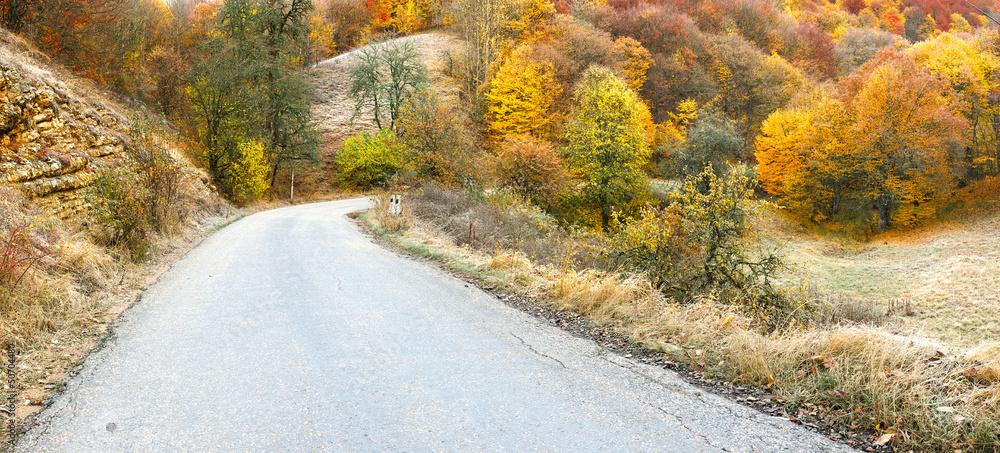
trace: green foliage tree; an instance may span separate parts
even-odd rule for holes
[[[677,173],[681,175],[696,175],[709,165],[720,175],[728,171],[731,165],[737,162],[743,156],[744,141],[743,137],[734,121],[714,111],[702,111],[697,114],[697,120],[687,132],[686,138],[675,152],[671,153],[675,159]]]
[[[565,160],[571,173],[581,180],[582,184],[580,188],[582,196],[599,210],[602,229],[608,231],[613,212],[631,209],[631,204],[645,195],[647,178],[642,168],[650,156],[645,127],[650,115],[644,103],[624,82],[605,67],[595,66],[586,72],[574,94],[573,104],[566,130],[567,146],[565,152]]]
[[[395,134],[391,129],[383,129],[373,136],[367,133],[362,133],[354,136],[345,141],[343,148],[335,157],[339,168],[338,175],[342,184],[348,188],[365,189],[376,187],[384,187],[396,177],[405,167],[406,160]]]
[[[413,93],[426,82],[426,69],[420,61],[420,54],[414,43],[409,40],[396,40],[374,43],[358,51],[357,60],[351,69],[349,95],[355,99],[354,119],[366,111],[370,111],[377,126],[381,129],[386,128],[395,129],[397,121],[406,102]]]
[[[778,55],[767,55],[737,34],[718,38],[715,47],[717,62],[716,76],[719,94],[716,102],[721,111],[736,120],[744,137],[751,138],[757,135],[759,126],[767,116],[787,103],[802,84],[802,73]]]
[[[311,0],[227,0],[218,12],[217,36],[206,45],[208,58],[196,66],[192,72],[187,92],[201,130],[201,142],[210,172],[226,192],[235,196],[231,179],[232,166],[241,159],[240,143],[257,140],[264,146],[266,163],[270,168],[272,185],[279,167],[295,160],[313,160],[319,139],[311,124],[311,97],[309,85],[302,74],[295,69],[300,57],[291,51],[308,32],[306,18],[312,7]]]

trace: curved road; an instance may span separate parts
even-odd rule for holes
[[[507,306],[491,296],[432,267],[392,253],[361,234],[345,214],[369,207],[368,200],[348,200],[277,209],[247,217],[214,234],[180,260],[124,315],[108,345],[88,358],[82,371],[16,446],[17,452],[214,451],[851,451],[814,433],[693,388],[668,371],[629,361]]]

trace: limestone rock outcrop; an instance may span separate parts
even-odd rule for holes
[[[96,178],[95,169],[103,163],[109,163],[123,152],[129,121],[117,110],[90,93],[96,91],[83,80],[71,80],[73,88],[43,66],[19,39],[3,32],[0,49],[0,185],[18,190],[64,218],[72,217],[86,208],[82,190]]]

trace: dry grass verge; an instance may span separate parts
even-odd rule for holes
[[[450,269],[512,292],[533,296],[553,309],[577,312],[594,324],[612,327],[626,337],[702,373],[757,387],[771,393],[795,422],[817,422],[832,428],[832,436],[850,438],[853,432],[874,433],[869,440],[886,448],[937,451],[997,451],[1000,447],[1000,343],[983,343],[965,352],[949,349],[932,341],[898,335],[895,315],[848,297],[828,297],[808,291],[799,296],[823,298],[825,307],[810,325],[763,336],[739,310],[707,296],[687,306],[667,300],[644,279],[611,271],[587,269],[582,262],[533,260],[520,250],[522,244],[544,242],[541,228],[512,242],[491,236],[487,247],[475,247],[475,241],[464,240],[469,223],[492,224],[483,218],[516,220],[516,224],[495,227],[517,231],[526,225],[516,205],[494,207],[467,201],[455,194],[410,197],[409,207],[400,218],[389,214],[383,202],[361,217],[372,231],[405,250],[437,261]],[[569,247],[574,237],[551,228],[552,256],[566,255],[567,250],[586,249],[586,243]],[[433,205],[423,205],[430,199],[436,199]]]
[[[30,202],[9,191],[0,192],[0,211],[10,214],[27,226],[21,232],[26,239],[20,256],[38,258],[20,261],[14,270],[23,277],[16,285],[6,281],[0,283],[0,346],[5,353],[8,345],[13,344],[17,350],[14,389],[9,386],[7,353],[0,362],[0,376],[4,376],[0,399],[5,409],[11,395],[15,398],[15,424],[22,426],[25,419],[45,407],[52,393],[62,388],[62,383],[83,360],[110,332],[110,326],[120,313],[130,306],[144,289],[152,284],[158,275],[233,212],[221,200],[207,196],[200,189],[197,193],[185,192],[175,207],[188,213],[172,230],[170,235],[150,235],[150,252],[138,263],[124,251],[97,245],[94,234],[87,225],[59,219],[35,208]],[[10,413],[0,410],[0,446],[6,436]],[[11,230],[10,216],[5,216],[0,229],[0,235],[7,237],[18,232]]]

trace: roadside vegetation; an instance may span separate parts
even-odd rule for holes
[[[997,447],[1000,364],[996,359],[1000,344],[990,341],[972,342],[974,346],[953,346],[911,335],[916,332],[906,326],[919,305],[856,297],[800,282],[798,287],[780,286],[770,298],[753,297],[753,291],[731,295],[718,286],[709,291],[688,293],[691,299],[672,298],[643,273],[629,272],[620,245],[633,231],[612,239],[588,230],[568,231],[557,220],[511,193],[456,190],[429,185],[405,198],[403,216],[390,215],[383,200],[361,217],[369,228],[399,247],[482,282],[484,286],[529,296],[555,310],[569,310],[585,316],[592,325],[609,327],[638,346],[665,353],[671,360],[700,374],[758,388],[774,396],[795,422],[831,427],[834,437],[850,440],[860,432],[874,436],[869,441],[896,448],[950,451],[956,447],[989,452]],[[948,315],[932,321],[944,323]]]
[[[820,421],[836,433],[867,432],[876,446],[897,449],[996,451],[1000,446],[1000,365],[998,358],[997,182],[1000,175],[1000,40],[991,25],[992,2],[712,0],[708,1],[362,0],[100,0],[0,0],[0,21],[54,59],[108,89],[139,100],[167,117],[220,193],[242,206],[285,195],[297,168],[304,197],[378,190],[407,193],[404,216],[390,216],[382,203],[363,218],[370,228],[406,249],[508,291],[527,294],[558,310],[572,310],[700,373],[767,390],[800,422]],[[5,307],[18,312],[12,332],[42,332],[72,317],[60,281],[103,287],[117,275],[115,262],[142,261],[158,238],[172,235],[189,216],[180,175],[158,139],[138,122],[120,163],[102,169],[90,194],[93,220],[84,231],[66,230],[13,193],[4,195],[0,271]],[[353,48],[339,61],[305,70],[311,65]]]

